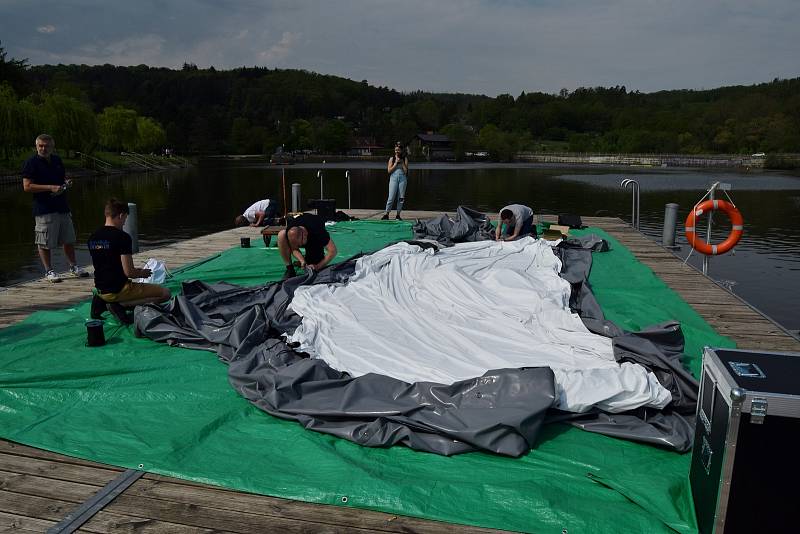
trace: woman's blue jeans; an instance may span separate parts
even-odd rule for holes
[[[397,213],[401,212],[403,207],[405,193],[407,185],[407,178],[402,170],[398,169],[391,174],[389,180],[389,193],[385,210],[388,214],[392,207],[397,199]]]

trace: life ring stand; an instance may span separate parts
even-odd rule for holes
[[[686,218],[685,225],[685,235],[690,245],[699,252],[706,255],[716,255],[723,254],[731,250],[739,241],[743,233],[743,217],[737,208],[731,203],[726,200],[707,200],[696,205]],[[732,225],[732,229],[725,240],[718,245],[707,243],[697,236],[696,227],[696,221],[705,211],[721,211],[727,215],[730,220]]]

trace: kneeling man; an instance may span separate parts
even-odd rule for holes
[[[128,324],[132,322],[125,312],[124,307],[133,307],[137,305],[164,301],[170,298],[170,291],[165,287],[155,284],[132,282],[130,278],[145,278],[151,275],[151,270],[134,267],[132,256],[132,241],[130,236],[122,230],[129,213],[128,204],[112,198],[104,205],[105,225],[94,232],[89,238],[88,247],[95,270],[95,286],[99,293],[93,297],[91,313],[92,318],[100,318],[101,314],[107,309],[123,323]]]
[[[309,268],[318,272],[336,257],[337,251],[336,245],[325,228],[324,220],[317,215],[304,213],[296,217],[288,217],[286,228],[278,233],[278,248],[286,268],[283,279],[289,278],[296,275],[292,260],[292,256],[298,260],[301,268]],[[300,247],[305,248],[305,255],[300,252]]]
[[[501,220],[497,225],[495,239],[499,241],[512,241],[525,236],[533,234],[535,238],[535,229],[533,225],[533,210],[527,206],[519,204],[512,204],[501,209],[499,214]],[[505,226],[505,231],[500,230]]]

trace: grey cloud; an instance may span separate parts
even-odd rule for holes
[[[62,62],[136,64],[177,67],[188,61],[202,67],[231,68],[244,65],[307,69],[405,90],[458,91],[490,94],[536,91],[556,92],[562,87],[623,85],[645,91],[675,88],[695,88],[758,82],[800,75],[797,63],[800,3],[793,0],[671,0],[569,0],[555,1],[491,0],[427,1],[353,0],[349,2],[309,1],[160,0],[95,2],[68,0],[47,6],[11,0],[0,4],[3,45],[13,57],[27,57],[32,64]],[[58,30],[42,34],[35,29],[52,26]]]

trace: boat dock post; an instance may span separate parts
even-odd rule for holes
[[[662,246],[668,249],[675,249],[680,248],[675,245],[675,241],[677,221],[677,215],[679,207],[678,203],[667,203],[665,207],[664,223],[662,235]]]

